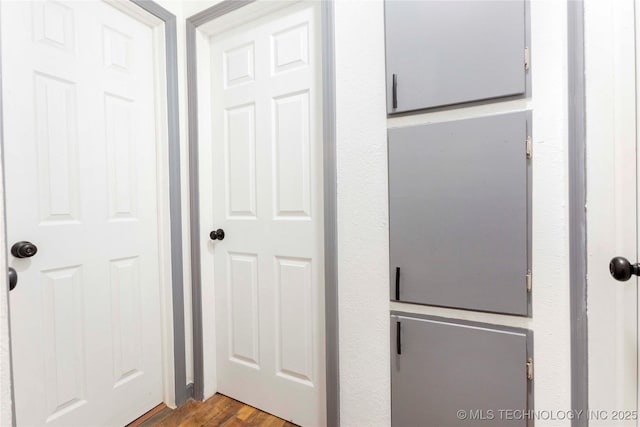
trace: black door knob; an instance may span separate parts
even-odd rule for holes
[[[621,281],[625,281],[629,280],[632,275],[640,276],[640,264],[631,264],[626,258],[622,257],[615,257],[610,261],[609,268],[611,274],[616,280]]]
[[[8,269],[9,289],[12,290],[17,286],[18,279],[16,270],[14,268],[10,267]]]
[[[28,258],[34,256],[37,252],[37,247],[33,243],[26,241],[21,241],[14,244],[11,248],[11,253],[14,257],[19,258]]]
[[[224,230],[220,229],[216,229],[218,230],[211,231],[209,236],[211,240],[223,240],[225,236],[225,234]]]

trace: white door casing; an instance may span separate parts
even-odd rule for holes
[[[323,176],[320,22],[319,2],[298,3],[261,15],[246,13],[243,21],[205,39],[208,52],[197,57],[211,60],[198,70],[200,93],[210,90],[211,98],[200,103],[200,188],[201,206],[203,307],[206,325],[207,305],[213,302],[215,315],[216,390],[300,425],[318,426],[326,424],[325,392]],[[222,227],[226,235],[223,241],[208,241],[206,233]]]
[[[157,122],[159,104],[156,33],[149,25],[105,2],[6,2],[2,4],[2,30],[4,130],[8,244],[27,239],[39,247],[34,258],[19,259],[9,256],[9,263],[19,274],[18,287],[10,293],[13,361],[17,420],[19,425],[124,425],[163,400],[163,367],[166,351],[162,341],[160,283],[166,280],[166,268],[158,263],[161,249],[165,255],[166,239],[160,232],[168,217],[160,214],[165,196],[158,193],[158,177],[164,172],[156,146],[164,140]]]
[[[638,13],[633,0],[610,2],[587,0],[585,4],[585,39],[587,186],[587,235],[588,269],[587,283],[589,394],[590,426],[638,425],[632,411],[638,411],[638,279],[634,276],[627,282],[617,282],[611,276],[607,267],[613,256],[624,256],[633,263],[638,262],[637,238],[638,226],[637,125],[640,121],[637,115],[636,61]]]

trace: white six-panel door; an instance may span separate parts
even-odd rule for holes
[[[218,391],[298,424],[312,426],[325,425],[323,206],[323,158],[319,29],[319,4],[298,3],[211,37],[212,140],[202,142],[211,145],[210,172],[211,182],[202,182],[203,225],[213,229],[222,228],[226,234],[224,240],[211,241],[202,262],[214,264],[213,270],[203,269],[205,283],[213,281],[215,288],[217,375]]]
[[[9,255],[9,263],[19,274],[18,287],[10,293],[14,382],[18,425],[90,426],[122,426],[162,401],[162,390],[156,165],[155,79],[153,29],[104,2],[24,1],[1,3],[4,122],[8,244],[27,239],[37,245],[38,253],[32,258],[18,259]]]

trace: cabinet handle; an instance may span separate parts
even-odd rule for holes
[[[402,354],[401,347],[401,322],[397,320],[396,327],[397,328],[396,335],[396,349],[397,355],[401,355]]]
[[[393,109],[397,109],[397,74],[393,74],[392,81],[392,105]]]
[[[400,267],[396,267],[395,286],[395,298],[396,300],[400,300]]]

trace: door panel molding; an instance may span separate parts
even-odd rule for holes
[[[131,0],[132,3],[108,2],[113,6],[132,17],[164,34],[164,51],[160,58],[164,64],[164,74],[162,80],[167,84],[160,104],[166,111],[167,125],[163,130],[161,139],[168,151],[168,166],[161,169],[169,174],[169,210],[168,215],[170,248],[164,248],[171,255],[171,276],[168,281],[171,287],[171,301],[166,306],[172,306],[171,320],[167,320],[162,327],[164,336],[166,327],[171,327],[173,366],[172,390],[166,388],[163,393],[165,400],[170,399],[172,394],[178,407],[186,401],[189,395],[186,380],[183,279],[182,222],[181,214],[180,157],[178,114],[177,33],[175,15],[151,0]],[[0,81],[0,153],[2,157],[2,208],[4,213],[6,204],[5,196],[4,161],[4,143],[2,101],[2,85]],[[16,426],[15,393],[14,395],[10,326],[10,317],[8,323],[9,361],[11,380],[12,424]],[[3,255],[4,269],[8,264],[7,251]],[[7,226],[5,217],[2,226],[6,237]],[[167,380],[167,364],[163,368],[163,376]],[[164,308],[160,311],[164,317],[169,314]],[[9,290],[7,285],[7,305],[9,305]],[[161,229],[159,233],[160,240],[165,230]],[[2,68],[0,59],[0,76]],[[11,307],[7,307],[8,315]]]
[[[337,261],[336,162],[335,145],[335,87],[333,1],[323,0],[321,7],[321,16],[323,124],[324,223],[325,285],[325,333],[327,426],[339,425],[338,324]],[[226,0],[216,5],[188,18],[186,23],[187,49],[188,138],[189,144],[191,235],[191,251],[193,318],[194,384],[194,398],[201,401],[204,397],[203,328],[201,256],[200,242],[202,238],[200,228],[199,171],[198,128],[197,46],[196,41],[198,28],[254,2],[254,0]]]

